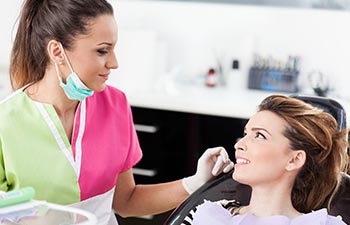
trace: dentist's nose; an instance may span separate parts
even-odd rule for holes
[[[107,68],[112,69],[117,69],[119,66],[118,60],[115,53],[113,51],[113,53],[110,58],[106,65]]]

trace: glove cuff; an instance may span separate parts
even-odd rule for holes
[[[195,181],[194,176],[189,176],[191,177],[186,177],[182,179],[182,184],[184,188],[188,193],[189,194],[191,194],[196,191],[199,187],[198,185],[195,185]]]

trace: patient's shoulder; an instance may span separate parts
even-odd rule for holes
[[[224,200],[215,201],[214,203],[228,210],[231,214],[235,215],[239,213],[239,209],[241,208],[241,204],[239,201],[235,200],[230,200],[222,199]],[[204,200],[204,203],[201,204],[196,207],[190,211],[188,215],[187,215],[182,223],[182,225],[191,225],[193,221],[193,218],[198,208],[205,204],[206,204],[207,200]]]
[[[216,202],[219,204],[230,212],[231,212],[231,214],[235,215],[239,214],[239,210],[241,209],[242,205],[239,201],[235,200],[221,200]]]

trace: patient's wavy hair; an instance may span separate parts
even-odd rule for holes
[[[341,174],[347,171],[348,163],[348,155],[346,151],[347,145],[347,130],[339,131],[337,122],[334,117],[320,109],[295,98],[279,95],[271,95],[263,100],[259,107],[259,111],[267,110],[276,114],[285,120],[288,125],[284,131],[284,136],[289,139],[291,150],[304,150],[306,153],[306,162],[297,175],[292,191],[292,202],[295,208],[299,211],[305,213],[322,208],[325,204],[329,207],[332,200],[341,183]]]

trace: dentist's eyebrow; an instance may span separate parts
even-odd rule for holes
[[[96,45],[107,45],[112,46],[112,43],[106,42],[102,42]]]

